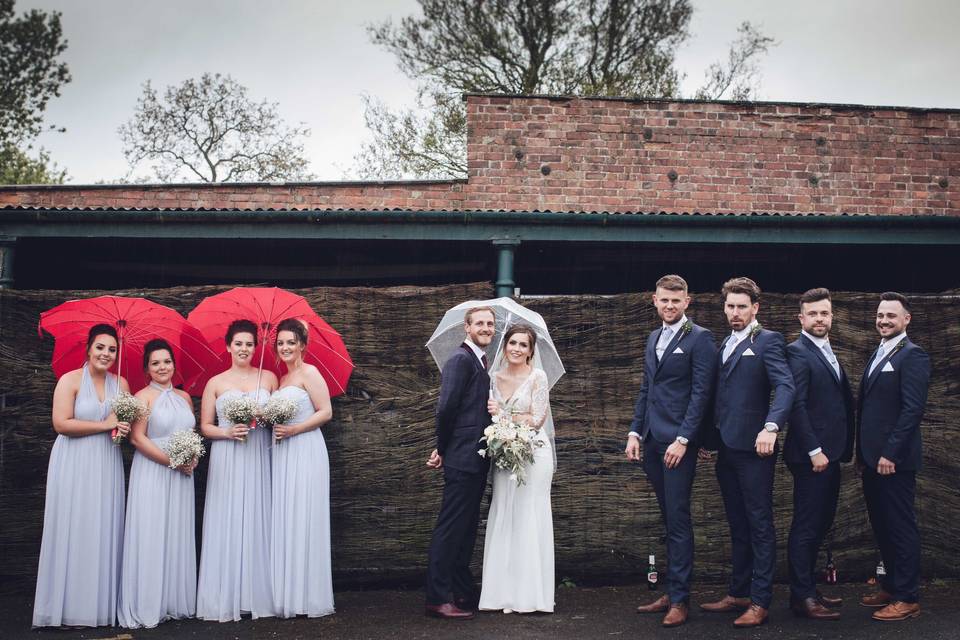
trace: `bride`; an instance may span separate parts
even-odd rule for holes
[[[490,414],[496,416],[502,411],[512,411],[517,422],[524,422],[538,430],[537,438],[544,444],[534,450],[534,462],[527,467],[525,484],[518,486],[507,470],[494,469],[493,494],[486,530],[481,593],[479,604],[480,610],[501,610],[505,613],[518,612],[554,612],[554,549],[551,503],[551,486],[555,465],[555,457],[548,380],[535,354],[537,335],[531,326],[517,323],[508,329],[503,340],[503,348],[495,360],[491,377],[491,397],[487,404]]]

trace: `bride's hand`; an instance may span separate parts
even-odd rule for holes
[[[491,398],[489,400],[488,398],[487,409],[491,416],[495,416],[499,415],[500,411],[500,407],[498,402]]]

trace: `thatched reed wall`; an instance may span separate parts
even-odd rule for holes
[[[299,291],[342,333],[357,366],[347,395],[334,401],[335,420],[325,428],[332,466],[333,560],[337,585],[415,583],[421,578],[441,485],[440,476],[423,465],[433,442],[433,412],[439,376],[423,345],[444,310],[463,299],[489,297],[491,288],[484,283],[431,289],[398,288],[390,289],[324,288]],[[651,551],[663,559],[662,531],[654,498],[638,465],[627,462],[622,452],[641,370],[644,339],[658,321],[646,293],[605,297],[550,297],[523,302],[546,316],[568,372],[552,392],[559,460],[553,493],[558,576],[593,582],[620,582],[639,578]],[[69,291],[1,291],[0,296],[0,391],[5,397],[0,422],[0,591],[32,591],[41,532],[47,459],[54,434],[49,423],[50,401],[55,381],[49,367],[53,340],[36,338],[38,313],[67,299],[102,293]],[[959,296],[917,296],[910,333],[933,357],[934,375],[924,427],[925,468],[920,478],[918,508],[922,531],[924,576],[960,576],[952,525],[960,515],[960,459],[952,447],[960,434],[960,325],[954,320]],[[699,463],[693,508],[697,540],[696,578],[706,581],[726,577],[729,543],[721,500],[711,463]],[[842,578],[862,578],[873,570],[877,557],[855,473],[847,468],[832,543]],[[835,296],[834,348],[856,383],[876,339],[872,320],[876,306],[876,294],[842,293]],[[769,295],[764,296],[759,317],[766,327],[797,337],[796,296]],[[223,290],[223,286],[111,292],[145,296],[186,313],[204,296]],[[791,509],[790,474],[780,465],[776,484],[779,578],[785,578],[785,545]],[[718,294],[696,296],[689,315],[721,336],[724,325]],[[197,475],[197,515],[202,514],[205,461]]]

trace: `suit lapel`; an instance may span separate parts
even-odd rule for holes
[[[803,342],[808,349],[813,352],[814,357],[827,369],[832,380],[839,384],[841,380],[831,363],[827,359],[825,353],[811,340],[805,336],[801,335]]]
[[[470,356],[473,363],[478,370],[483,370],[482,364],[474,352],[469,345],[465,342],[461,344],[461,348],[465,350]]]
[[[658,372],[664,363],[676,348],[683,334],[683,330],[681,326],[677,330],[666,347],[663,356],[659,361],[657,367]],[[661,326],[661,332],[663,330]]]
[[[872,387],[878,378],[883,368],[893,357],[898,351],[907,346],[906,342],[907,338],[902,338],[903,346],[898,348],[897,345],[893,348],[884,356],[866,379],[866,383],[864,393],[869,393]],[[870,362],[876,357],[876,351]],[[867,371],[869,371],[870,365],[868,362]]]
[[[724,377],[728,376],[736,366],[745,351],[754,344],[749,335],[738,344],[725,365]]]

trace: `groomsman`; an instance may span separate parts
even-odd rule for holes
[[[815,619],[839,619],[839,612],[831,609],[841,605],[843,600],[825,597],[816,588],[815,568],[819,549],[834,519],[839,495],[841,475],[840,463],[852,460],[855,428],[851,387],[843,368],[834,354],[829,340],[833,317],[830,293],[826,288],[814,288],[801,295],[798,319],[802,328],[800,337],[787,347],[787,359],[795,381],[796,391],[784,448],[784,460],[793,477],[793,516],[788,542],[788,561],[792,610],[799,616]]]
[[[733,624],[738,627],[754,627],[766,622],[771,601],[776,547],[772,502],[777,434],[789,415],[795,391],[793,378],[786,360],[783,335],[762,328],[756,318],[759,308],[760,289],[752,279],[738,276],[723,285],[724,312],[732,332],[721,345],[716,388],[715,423],[719,436],[719,453],[716,470],[723,498],[732,540],[732,572],[728,594],[719,601],[700,605],[703,610],[711,612],[743,611]]]
[[[478,527],[481,501],[485,489],[489,461],[477,454],[478,442],[490,420],[487,405],[490,382],[484,350],[494,337],[495,315],[491,307],[476,307],[465,312],[465,340],[447,361],[442,370],[440,393],[436,411],[436,429],[437,447],[430,456],[426,466],[444,471],[444,487],[441,507],[434,530],[429,552],[426,598],[426,615],[448,619],[473,619],[478,596],[475,583],[469,567]]]
[[[678,275],[667,275],[657,281],[653,302],[663,325],[651,333],[646,344],[643,377],[625,452],[629,460],[641,460],[641,442],[643,447],[643,468],[655,491],[667,533],[667,593],[652,603],[638,607],[640,613],[666,613],[662,623],[666,628],[684,624],[687,618],[693,562],[694,542],[690,510],[690,499],[697,458],[697,437],[703,420],[709,409],[716,365],[716,346],[711,332],[688,319],[684,313],[691,300],[685,280]]]
[[[882,341],[869,361],[860,384],[857,441],[857,461],[862,470],[862,483],[870,520],[886,571],[880,582],[880,591],[863,597],[861,602],[864,606],[881,608],[872,615],[874,619],[884,621],[902,620],[919,615],[920,540],[914,506],[917,473],[920,469],[922,456],[920,425],[926,403],[930,374],[930,361],[925,351],[910,341],[905,332],[911,318],[909,301],[901,293],[889,292],[881,294],[876,316],[876,327]]]

